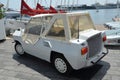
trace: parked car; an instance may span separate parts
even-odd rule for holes
[[[95,30],[95,28],[90,17],[89,13],[85,12],[74,12],[70,13],[66,13],[50,14],[42,14],[33,16],[30,21],[27,25],[25,30],[21,29],[14,32],[13,36],[15,43],[15,50],[19,55],[23,55],[26,53],[32,55],[49,62],[53,64],[57,71],[61,73],[62,74],[67,74],[71,72],[73,70],[78,70],[82,68],[91,66],[93,65],[103,58],[107,53],[103,52],[104,44],[105,40],[106,42],[106,37],[105,33],[97,30]]]

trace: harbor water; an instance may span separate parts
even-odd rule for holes
[[[94,23],[95,24],[103,24],[107,22],[111,22],[113,20],[111,19],[115,17],[115,16],[119,14],[120,16],[120,11],[117,9],[99,9],[98,11],[96,10],[84,10],[89,12]]]

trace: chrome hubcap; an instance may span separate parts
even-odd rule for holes
[[[65,73],[67,70],[67,66],[65,62],[63,62],[65,61],[60,58],[56,58],[58,59],[55,59],[55,66],[57,70],[61,73]]]

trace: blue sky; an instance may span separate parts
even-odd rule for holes
[[[78,0],[78,3],[79,4],[86,4],[90,5],[95,3],[96,1],[102,4],[105,4],[106,2],[109,3],[116,3],[117,0]],[[9,0],[9,7],[12,8],[16,10],[20,10],[21,0]],[[35,6],[34,1],[38,1],[38,0],[25,0],[27,3],[28,5],[29,3],[29,6],[33,8]],[[43,2],[40,4],[44,6],[49,6],[50,2],[50,0],[43,0],[39,0],[39,1],[39,2]],[[60,4],[61,0],[52,0],[52,5],[55,6],[58,4]],[[3,3],[6,7],[7,1],[8,0],[0,0],[0,3]],[[77,2],[77,0],[69,0],[71,5],[73,3],[74,3],[75,5],[76,3],[73,2],[76,2]],[[64,1],[69,1],[67,0],[62,0],[64,4]],[[47,1],[47,5],[46,2],[46,1]]]

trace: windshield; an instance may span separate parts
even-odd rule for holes
[[[79,32],[89,29],[95,29],[91,19],[89,15],[90,14],[84,14],[80,15],[71,15],[68,17],[69,21],[70,31],[71,29],[71,35],[72,39],[77,39],[79,35]]]

